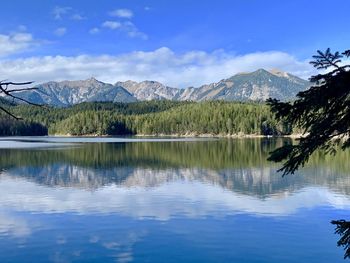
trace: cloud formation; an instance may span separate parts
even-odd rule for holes
[[[114,30],[119,28],[123,25],[119,22],[115,21],[105,21],[102,25],[102,27],[108,28],[112,30]]]
[[[144,40],[147,40],[148,38],[148,36],[144,33],[140,31],[139,30],[132,22],[128,21],[122,24],[123,27],[122,28],[123,31],[126,31],[127,35],[132,38],[140,38]]]
[[[101,26],[102,28],[106,28],[112,30],[118,30],[127,34],[127,36],[131,37],[132,38],[140,38],[145,40],[148,39],[148,36],[144,33],[140,31],[139,30],[131,21],[120,22],[118,21],[112,21],[108,20],[108,21],[103,22]],[[98,29],[98,28],[95,28],[91,30],[89,32],[93,34],[99,32]],[[96,31],[95,29],[96,29],[98,30]]]
[[[110,12],[109,13],[110,16],[124,18],[128,18],[128,19],[132,18],[134,14],[133,13],[131,10],[127,9],[117,9],[115,10],[114,10]]]
[[[71,56],[52,56],[36,57],[7,60],[0,60],[0,75],[4,78],[16,81],[34,80],[38,83],[53,80],[59,81],[63,80],[86,79],[93,76],[102,81],[113,83],[118,81],[133,80],[137,81],[150,80],[155,80],[174,87],[199,86],[203,84],[215,82],[243,71],[248,72],[263,68],[267,69],[276,68],[293,74],[306,79],[315,72],[313,67],[306,61],[302,61],[287,53],[278,51],[258,52],[242,55],[237,55],[220,50],[209,53],[202,51],[191,51],[183,53],[176,53],[165,47],[150,52],[138,51],[113,56],[109,55],[93,56],[89,55]],[[7,47],[10,51],[26,47],[30,41],[30,36],[17,36],[17,41],[8,41],[17,43],[19,39],[26,40],[22,45]]]
[[[63,18],[63,16],[67,14],[71,9],[72,11],[72,8],[71,7],[67,7],[58,6],[54,7],[54,8],[52,12],[55,20],[59,20]]]
[[[16,53],[20,53],[33,47],[37,45],[38,43],[34,40],[32,35],[28,33],[24,32],[21,32],[17,33],[13,33],[8,35],[2,34],[0,34],[0,57],[11,55]]]

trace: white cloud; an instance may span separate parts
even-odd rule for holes
[[[54,19],[59,20],[63,18],[63,16],[67,14],[72,8],[70,7],[66,7],[56,6],[53,10],[52,12],[54,17]]]
[[[0,34],[0,57],[2,57],[17,53],[20,53],[33,47],[37,45],[37,41],[34,40],[32,35],[28,33],[24,32],[19,32],[21,33],[15,33],[7,35],[4,34]]]
[[[53,56],[37,57],[9,60],[0,60],[0,77],[18,81],[34,80],[38,83],[53,80],[76,79],[86,79],[93,76],[102,81],[113,83],[117,81],[134,80],[138,81],[147,80],[156,80],[164,83],[170,86],[179,87],[197,86],[208,83],[215,82],[243,71],[253,71],[260,68],[270,69],[275,68],[289,72],[300,77],[306,78],[315,73],[314,68],[306,61],[299,60],[289,54],[277,51],[263,52],[259,52],[242,55],[237,55],[220,50],[209,53],[202,51],[193,51],[182,53],[175,53],[171,49],[164,47],[150,52],[138,51],[123,54],[115,56],[106,55],[96,56],[84,55],[68,57],[66,56]],[[4,49],[0,48],[0,52]]]
[[[95,34],[99,33],[100,29],[96,27],[95,27],[89,30],[90,35],[91,34]]]
[[[123,25],[119,22],[115,21],[105,21],[102,25],[102,27],[108,28],[112,30],[114,30],[119,28]]]
[[[55,35],[60,37],[66,34],[67,30],[65,27],[61,27],[57,28],[54,32]]]
[[[145,40],[148,39],[148,36],[144,33],[138,30],[138,29],[132,22],[128,21],[124,22],[112,21],[105,21],[102,25],[102,27],[107,28],[113,30],[119,30],[126,33],[129,37],[134,38],[140,38]]]
[[[148,39],[148,36],[144,33],[138,30],[138,29],[132,22],[128,21],[122,24],[122,30],[126,31],[128,36],[134,38],[140,38],[146,40]]]
[[[117,9],[115,10],[114,10],[110,12],[109,13],[110,16],[118,17],[123,18],[129,18],[129,19],[133,17],[133,12],[131,10],[127,9]]]
[[[78,20],[76,21],[87,19],[78,12],[71,7],[68,6],[64,7],[60,6],[56,6],[53,10],[52,13],[55,20],[60,20],[66,18],[68,18],[72,20]]]

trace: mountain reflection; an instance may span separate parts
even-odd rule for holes
[[[199,240],[213,241],[215,245],[227,242],[230,246],[225,252],[243,243],[243,248],[251,246],[251,240],[257,240],[263,246],[259,257],[274,254],[276,247],[283,243],[287,249],[279,252],[285,255],[293,246],[293,251],[304,251],[311,258],[310,251],[330,251],[336,246],[330,240],[333,234],[328,222],[345,216],[350,207],[349,151],[341,151],[335,156],[326,156],[320,151],[312,156],[308,165],[296,174],[283,177],[277,171],[279,165],[267,161],[268,153],[286,141],[282,139],[221,139],[223,140],[197,141],[94,143],[70,144],[64,147],[62,141],[58,149],[51,140],[48,148],[44,148],[45,141],[41,143],[40,148],[10,149],[0,149],[0,239],[2,246],[15,247],[18,240],[35,251],[30,245],[37,246],[50,240],[58,240],[50,246],[54,251],[66,249],[64,242],[70,242],[69,247],[75,247],[74,240],[82,247],[95,247],[99,238],[105,248],[114,250],[122,246],[128,254],[138,238],[146,238],[145,245],[151,242],[143,233],[158,234],[163,227],[165,244],[174,234],[188,232],[190,237],[211,230],[211,234]],[[349,256],[349,223],[337,220],[333,222],[340,237],[338,244],[346,249],[345,257]],[[271,235],[277,243],[271,245]],[[201,224],[203,225],[193,232],[194,227]],[[244,250],[244,256],[252,252]],[[184,243],[181,238],[176,244]],[[339,253],[332,258],[340,257]]]
[[[74,147],[58,149],[11,149],[1,150],[0,171],[5,170],[2,176],[14,178],[19,177],[40,184],[55,187],[69,187],[89,189],[97,189],[107,185],[114,184],[126,187],[154,187],[167,183],[177,181],[187,181],[200,182],[219,186],[227,190],[265,198],[274,194],[282,193],[286,191],[293,192],[306,186],[324,186],[343,194],[350,195],[350,180],[347,173],[350,169],[348,161],[350,153],[341,151],[335,156],[325,156],[320,152],[313,155],[309,165],[297,174],[282,178],[276,171],[278,166],[266,160],[269,152],[283,143],[283,139],[238,139],[234,140],[200,141],[194,142],[148,142],[126,143],[102,143],[84,144],[79,147]]]

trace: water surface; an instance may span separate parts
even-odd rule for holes
[[[349,152],[342,152],[335,157],[326,157],[319,152],[312,156],[310,164],[296,174],[282,178],[276,171],[277,165],[266,161],[269,152],[284,142],[276,139],[166,139],[100,138],[0,138],[0,240],[0,262],[123,262],[343,262],[343,250],[335,245],[338,239],[330,222],[335,219],[349,219],[350,201]]]

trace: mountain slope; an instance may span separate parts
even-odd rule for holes
[[[67,106],[83,102],[96,101],[129,102],[149,100],[172,100],[183,101],[187,100],[196,101],[215,100],[238,101],[264,101],[270,97],[286,101],[294,99],[298,92],[306,89],[310,84],[309,82],[285,72],[274,70],[269,71],[262,69],[249,73],[241,73],[215,83],[201,86],[197,88],[192,87],[181,89],[170,87],[156,81],[150,81],[136,82],[132,81],[118,82],[113,85],[101,82],[93,78],[86,80],[76,81],[49,82],[36,86],[39,90],[20,92],[20,96],[30,101],[41,104],[47,104],[57,106]]]
[[[307,88],[311,84],[307,81],[287,73],[279,71],[267,71],[263,69],[260,69],[251,73],[242,73],[209,85],[204,85],[196,89],[192,88],[186,89],[178,96],[178,100],[191,100],[198,101],[209,100],[244,101],[248,100],[257,101],[264,101],[270,97],[282,100],[292,100],[298,92]]]
[[[67,106],[83,102],[96,101],[130,102],[136,101],[135,97],[122,87],[112,85],[101,82],[93,78],[80,81],[49,82],[36,86],[37,90],[31,91],[26,91],[16,94],[32,102],[40,104],[47,104],[57,106]]]
[[[118,82],[114,85],[122,87],[128,91],[136,97],[136,99],[143,101],[144,100],[163,100],[161,99],[173,100],[176,95],[179,91],[179,89],[166,86],[156,81],[145,81],[141,82],[128,81],[124,82]]]

